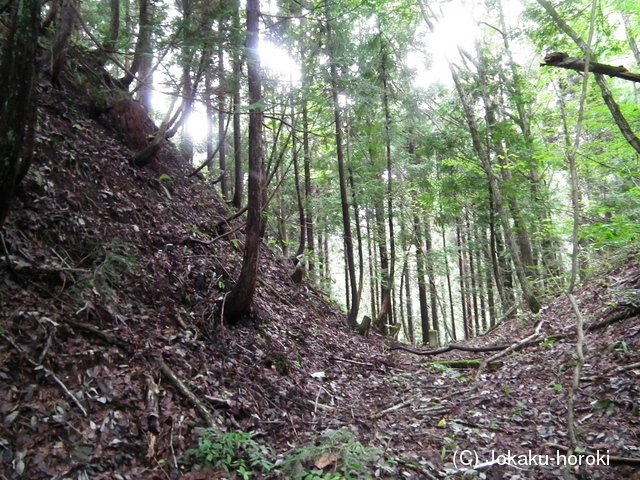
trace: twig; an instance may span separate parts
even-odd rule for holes
[[[109,344],[118,346],[124,349],[125,351],[130,352],[133,346],[128,342],[117,339],[102,331],[96,327],[87,323],[81,322],[66,318],[62,321],[64,321],[70,325],[95,335],[104,341]]]
[[[371,363],[361,362],[353,360],[341,358],[339,357],[334,357],[332,358],[336,361],[345,362],[354,364],[366,366],[375,367],[375,365]]]
[[[34,367],[34,370],[41,370],[46,374],[44,375],[51,377],[55,381],[80,409],[85,417],[89,416],[85,409],[76,397],[70,392],[66,386],[53,372],[29,357],[24,349],[14,342],[13,339],[6,334],[1,336],[6,339],[13,347],[15,349]]]
[[[266,288],[278,298],[281,302],[286,304],[287,305],[292,308],[296,307],[290,302],[279,294],[272,286],[268,284],[261,278],[259,278],[259,283]]]
[[[541,320],[538,324],[536,328],[534,333],[528,337],[513,344],[509,348],[494,355],[483,361],[479,367],[475,378],[478,383],[481,374],[488,364],[514,351],[524,347],[541,338],[540,333],[539,333],[542,327],[546,320]]]
[[[208,246],[229,235],[236,232],[245,226],[244,222],[235,228],[228,231],[208,241],[199,240],[191,237],[187,237],[180,240],[180,243],[192,242],[207,246]]]
[[[213,427],[217,426],[216,420],[212,413],[207,408],[188,387],[171,369],[162,359],[156,359],[154,363],[158,366],[163,375],[175,386],[178,391],[190,401],[191,401],[200,415],[206,422],[209,427]]]
[[[414,402],[411,400],[405,400],[388,408],[370,416],[371,419],[374,420],[378,419],[385,415],[385,414],[399,409],[412,404]]]

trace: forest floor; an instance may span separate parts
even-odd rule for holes
[[[222,220],[232,213],[205,178],[185,177],[185,168],[168,148],[146,170],[130,167],[130,154],[106,119],[96,115],[87,93],[66,79],[59,91],[42,84],[38,149],[32,170],[21,187],[3,236],[10,262],[2,255],[0,276],[0,478],[57,479],[367,478],[406,479],[461,478],[475,474],[480,478],[539,479],[561,478],[563,455],[570,444],[567,429],[567,397],[575,363],[575,317],[566,299],[558,298],[536,316],[513,319],[487,335],[462,344],[468,347],[509,346],[530,336],[530,340],[481,370],[437,366],[434,361],[488,358],[501,352],[476,353],[453,350],[438,355],[394,349],[399,344],[375,335],[365,338],[346,330],[343,313],[308,282],[292,283],[293,265],[264,246],[252,319],[232,329],[219,323],[222,300],[239,272],[243,238],[240,218],[228,224]],[[586,325],[585,364],[575,405],[578,438],[584,454],[568,478],[640,479],[640,316],[640,258],[633,255],[575,292]],[[208,437],[210,453],[225,442],[247,441],[243,452],[254,460],[252,475],[239,473],[242,457],[211,456],[227,459],[204,470],[188,452]],[[202,437],[198,427],[211,427],[218,436]]]

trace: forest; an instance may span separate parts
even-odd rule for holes
[[[0,478],[40,479],[163,478],[207,479],[538,478],[639,478],[640,244],[640,106],[640,9],[631,0],[91,0],[0,0],[0,375],[6,385],[0,386]]]

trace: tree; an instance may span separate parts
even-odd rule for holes
[[[16,187],[27,173],[31,162],[37,118],[36,114],[37,100],[34,88],[36,73],[36,60],[41,4],[40,0],[16,0],[8,5],[8,35],[3,44],[0,62],[0,229],[4,223],[11,205]]]
[[[326,32],[329,52],[330,84],[333,106],[337,162],[340,187],[341,206],[343,226],[343,233],[350,291],[351,295],[351,304],[347,319],[347,325],[352,329],[356,327],[360,301],[359,290],[357,281],[349,203],[349,197],[347,189],[346,166],[345,168],[343,137],[343,122],[339,98],[337,46],[333,34],[333,19],[329,5],[329,1],[325,0]]]
[[[258,54],[260,7],[259,0],[248,0],[246,8],[247,18],[247,32],[246,51],[248,70],[248,82],[250,106],[249,123],[249,172],[247,221],[242,268],[236,284],[226,297],[224,309],[224,317],[230,323],[236,323],[247,314],[252,303],[257,282],[263,221],[262,213],[264,181],[263,162],[263,142],[262,138],[263,116],[260,59]]]

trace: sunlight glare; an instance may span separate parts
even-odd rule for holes
[[[194,143],[200,143],[206,141],[209,125],[209,121],[205,112],[201,111],[195,108],[187,122],[187,130]]]
[[[420,79],[420,86],[426,87],[425,83],[451,83],[451,78],[448,63],[456,60],[459,56],[458,48],[460,47],[473,52],[474,43],[478,35],[478,26],[473,14],[472,4],[459,0],[455,0],[442,5],[438,13],[439,19],[435,26],[435,31],[429,34],[431,39],[428,43],[433,61],[430,68],[423,74],[418,67],[418,75]],[[409,59],[412,68],[419,62],[415,57],[419,56],[414,54],[414,58]]]
[[[268,41],[261,40],[259,47],[259,53],[263,70],[267,75],[276,77],[282,81],[288,81],[292,83],[299,83],[301,79],[301,72],[300,67],[288,53],[278,46]]]

